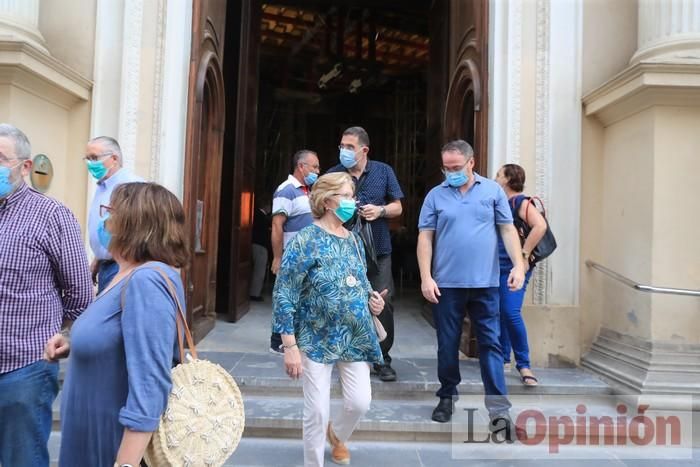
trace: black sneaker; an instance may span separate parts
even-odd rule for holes
[[[448,398],[442,397],[439,402],[435,409],[433,410],[431,420],[441,423],[446,423],[450,421],[454,410],[454,403],[452,398]]]
[[[382,364],[384,365],[377,364],[373,364],[373,373],[377,374],[380,380],[386,382],[392,382],[397,380],[397,375],[394,369],[388,364]]]

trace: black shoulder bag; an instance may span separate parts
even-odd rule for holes
[[[531,229],[527,221],[527,214],[531,204],[540,212],[547,224],[547,228],[545,234],[535,247],[531,253],[530,262],[531,267],[551,255],[557,247],[557,243],[546,217],[546,211],[542,200],[538,197],[526,197],[526,211],[525,220],[521,219],[518,212],[520,210],[515,211],[515,199],[512,200],[512,205],[516,215],[514,217],[514,224],[518,232],[522,246],[530,233]],[[535,199],[540,202],[541,209],[538,209],[534,202]]]
[[[344,225],[347,229],[358,234],[364,245],[366,260],[368,274],[376,274],[378,271],[378,264],[376,250],[372,230],[371,223],[365,220],[356,211],[355,215]],[[364,179],[360,178],[357,183],[355,193],[358,193]]]

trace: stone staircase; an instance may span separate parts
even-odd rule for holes
[[[382,383],[376,376],[372,377],[373,400],[371,409],[353,434],[353,441],[367,441],[389,443],[399,442],[426,443],[438,443],[448,450],[453,433],[452,425],[433,422],[430,417],[437,400],[434,394],[438,387],[435,360],[427,358],[396,359],[392,364],[399,376],[398,382]],[[303,403],[301,381],[291,381],[283,371],[283,358],[267,353],[223,352],[200,352],[201,356],[219,364],[233,374],[244,396],[246,419],[245,440],[267,440],[268,444],[284,440],[301,440]],[[592,400],[598,398],[609,406],[610,387],[600,380],[578,369],[537,369],[536,373],[540,380],[540,386],[532,388],[522,386],[515,370],[506,374],[509,392],[515,400],[526,394],[528,400],[547,405],[552,396],[569,396],[574,400]],[[460,394],[477,402],[481,413],[474,424],[478,433],[486,433],[487,423],[481,395],[483,390],[477,361],[461,361],[462,381],[459,388]],[[59,396],[54,406],[54,431],[51,442],[52,460],[57,458],[60,433]],[[338,379],[334,378],[332,389],[332,415],[341,405],[341,391]],[[557,400],[549,404],[562,404]]]
[[[434,394],[439,387],[434,358],[402,358],[393,361],[400,380],[390,383],[381,382],[376,376],[372,377],[372,408],[356,429],[351,442],[353,465],[383,466],[439,466],[464,465],[465,459],[454,459],[454,430],[460,431],[465,416],[451,424],[442,424],[431,421],[430,416],[437,400]],[[243,440],[226,466],[294,466],[303,464],[302,427],[303,404],[301,382],[290,380],[283,371],[283,358],[269,353],[221,352],[199,352],[202,357],[217,363],[233,374],[243,394],[246,414],[246,427]],[[516,414],[526,405],[535,405],[550,415],[571,415],[575,405],[584,401],[590,413],[609,414],[615,411],[611,388],[599,379],[579,369],[535,369],[541,385],[533,389],[522,386],[515,370],[506,373],[508,388]],[[474,436],[481,440],[487,433],[487,421],[483,407],[483,389],[477,361],[461,361],[462,381],[460,385],[461,403],[466,400],[479,410],[474,420]],[[59,399],[54,405],[54,428],[49,445],[53,466],[57,465],[60,436]],[[341,404],[341,392],[338,380],[333,378],[331,415]],[[612,454],[597,451],[587,456],[603,456],[596,465],[619,465]],[[527,447],[515,445],[507,456],[529,458],[531,451],[523,452]],[[565,462],[560,465],[580,465]],[[493,465],[487,462],[477,465]]]

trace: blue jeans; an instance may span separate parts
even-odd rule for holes
[[[436,327],[438,344],[438,377],[442,387],[435,393],[440,398],[458,396],[457,387],[461,380],[458,354],[465,311],[468,311],[471,322],[475,329],[479,348],[479,360],[482,380],[486,394],[485,405],[491,416],[507,412],[511,405],[507,398],[507,389],[503,369],[503,357],[499,340],[500,326],[498,303],[498,287],[468,289],[462,288],[440,288],[439,304],[433,304],[433,315]]]
[[[119,267],[117,263],[112,261],[107,262],[101,261],[99,265],[98,272],[98,287],[97,294],[101,293],[110,283],[119,271]]]
[[[41,360],[22,368],[0,375],[0,464],[9,467],[45,467],[49,465],[49,455],[47,445],[52,423],[52,406],[58,391],[58,364]]]
[[[500,297],[500,318],[501,334],[500,341],[503,353],[505,363],[509,363],[512,349],[515,356],[516,366],[518,370],[525,368],[530,368],[529,350],[526,327],[522,317],[521,311],[528,283],[532,274],[532,269],[530,269],[525,276],[525,280],[522,288],[517,291],[510,291],[507,285],[507,281],[510,270],[501,270],[499,291]]]

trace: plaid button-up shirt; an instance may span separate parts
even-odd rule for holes
[[[45,344],[50,337],[59,331],[63,320],[74,320],[89,304],[94,296],[87,258],[81,235],[79,224],[69,209],[58,202],[35,191],[23,184],[16,192],[0,202],[0,374],[24,367],[42,358]]]

